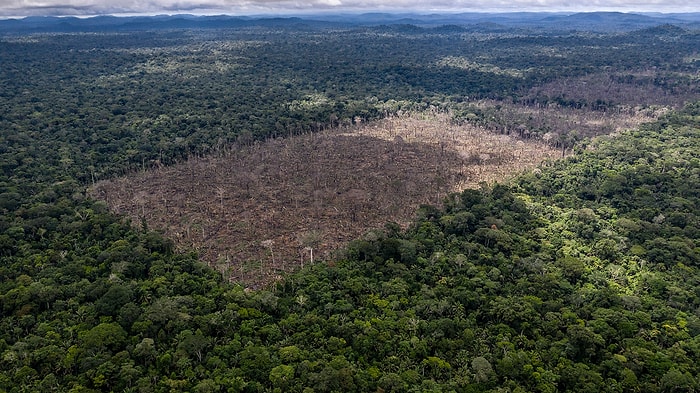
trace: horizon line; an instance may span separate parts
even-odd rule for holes
[[[19,20],[36,17],[55,18],[74,18],[85,19],[97,17],[156,17],[160,16],[167,17],[183,16],[204,17],[216,16],[261,18],[275,16],[295,17],[304,16],[331,16],[377,14],[400,15],[419,15],[423,16],[438,15],[483,14],[564,14],[568,15],[590,13],[613,13],[645,15],[667,15],[690,14],[700,14],[700,10],[696,11],[656,11],[648,10],[644,11],[603,9],[581,10],[482,10],[421,9],[411,9],[391,10],[379,9],[295,10],[271,10],[239,13],[231,11],[217,10],[204,10],[200,12],[193,10],[179,10],[171,12],[167,10],[157,11],[133,12],[72,13],[47,13],[43,14],[35,13],[30,13],[19,15],[0,15],[0,20]]]

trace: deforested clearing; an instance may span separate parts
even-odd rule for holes
[[[159,230],[174,241],[179,248],[196,250],[204,261],[222,271],[226,278],[253,286],[258,286],[279,278],[281,274],[310,263],[323,261],[344,244],[372,229],[382,227],[388,222],[407,225],[421,204],[437,205],[450,193],[487,182],[502,181],[515,174],[536,166],[544,160],[559,158],[562,152],[540,140],[527,140],[491,132],[469,124],[457,124],[445,113],[425,112],[398,115],[375,122],[362,123],[309,134],[233,146],[210,156],[192,158],[181,164],[146,171],[98,183],[91,191],[92,195],[105,201],[114,212],[128,216],[136,224]]]

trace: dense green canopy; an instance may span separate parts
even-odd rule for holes
[[[526,37],[504,38],[499,68],[547,64],[523,79],[485,71],[476,91],[468,83],[482,71],[455,75],[444,69],[425,75],[413,64],[389,64],[368,81],[370,62],[358,61],[357,79],[336,81],[314,72],[325,66],[340,79],[337,59],[357,60],[359,41],[331,40],[335,63],[303,62],[305,49],[321,42],[304,40],[285,45],[287,37],[267,32],[271,43],[253,41],[239,48],[240,64],[222,73],[168,80],[159,70],[183,66],[166,63],[172,56],[188,56],[192,48],[179,52],[167,43],[182,38],[179,32],[153,34],[148,48],[135,36],[124,34],[117,43],[102,35],[35,36],[1,40],[0,130],[1,134],[0,232],[0,392],[122,392],[360,392],[521,391],[692,392],[700,389],[700,216],[700,103],[670,112],[655,123],[592,142],[592,148],[519,177],[511,184],[496,184],[450,196],[441,208],[425,206],[407,231],[392,223],[355,241],[335,260],[310,266],[267,290],[246,291],[198,262],[195,254],[175,253],[171,241],[110,214],[104,204],[85,198],[84,187],[95,178],[212,151],[242,135],[251,138],[317,129],[340,120],[376,116],[395,97],[413,101],[460,93],[515,99],[509,95],[552,77],[576,57],[574,74],[599,67],[626,67],[660,47],[660,62],[690,51],[697,35],[679,36],[677,48],[661,38],[656,49],[625,51],[615,60],[594,55],[603,49],[592,45],[584,63],[583,46],[552,59],[509,57],[508,52],[542,40]],[[262,78],[280,70],[256,69],[258,79],[232,91],[223,80],[260,64],[280,68],[289,81]],[[373,32],[368,58],[397,59],[403,48],[392,46],[392,34]],[[678,90],[693,90],[682,70],[698,61],[664,65]],[[428,42],[455,38],[417,36],[404,46],[429,52]],[[632,46],[636,37],[626,35],[589,39],[599,43],[621,40]],[[555,38],[557,45],[572,45],[573,38]],[[330,86],[336,86],[342,98],[332,98]],[[476,40],[460,48],[481,48]],[[632,82],[645,85],[643,74]],[[663,89],[667,80],[652,81]],[[131,62],[144,65],[140,74]],[[56,61],[46,64],[50,52]]]

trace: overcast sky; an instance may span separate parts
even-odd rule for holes
[[[559,11],[570,12],[593,11],[652,12],[700,12],[699,0],[508,0],[407,0],[218,0],[0,0],[0,16],[51,15],[141,14],[174,14],[181,13],[204,14],[231,14],[292,13],[296,14],[323,11],[393,11],[446,12],[462,11],[466,12],[517,11]]]

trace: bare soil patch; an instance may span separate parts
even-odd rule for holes
[[[104,200],[114,212],[131,217],[134,223],[146,222],[150,228],[160,230],[181,248],[197,250],[203,260],[222,271],[227,278],[252,286],[257,286],[276,279],[280,273],[290,271],[311,262],[312,253],[316,261],[328,258],[333,251],[372,228],[382,227],[386,222],[409,223],[420,204],[439,204],[447,193],[503,179],[536,165],[546,159],[561,157],[561,151],[535,139],[527,141],[506,135],[499,135],[471,125],[455,125],[445,114],[423,113],[390,118],[381,121],[288,138],[270,140],[247,146],[234,146],[216,156],[192,159],[179,165],[151,170],[98,183],[91,191],[94,197]]]

